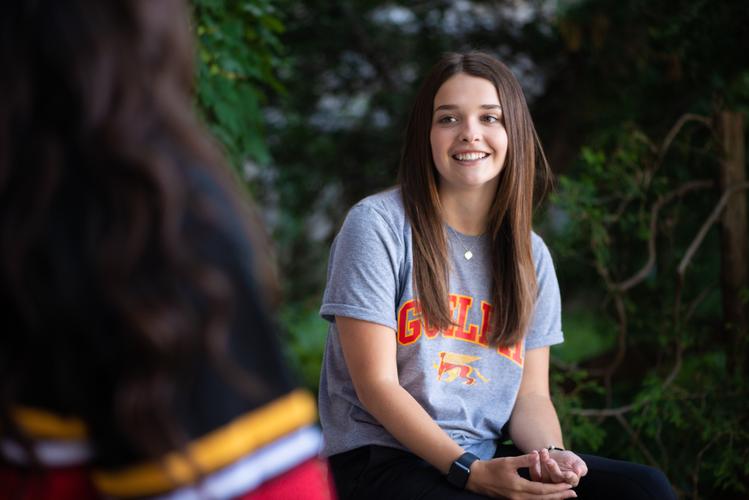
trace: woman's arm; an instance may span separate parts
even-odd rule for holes
[[[556,412],[550,397],[549,386],[549,346],[530,350],[526,352],[523,374],[516,402],[509,423],[509,434],[514,444],[523,452],[528,452],[551,446],[564,448],[561,429]]]
[[[336,317],[336,322],[345,359],[358,397],[368,411],[401,443],[446,475],[452,463],[464,452],[434,421],[423,408],[399,383],[396,361],[396,336],[390,328],[373,323],[344,317]]]
[[[522,451],[527,453],[532,450],[540,450],[539,463],[530,468],[533,480],[548,482],[565,482],[575,486],[587,472],[586,464],[572,451],[548,451],[544,449],[550,446],[564,448],[561,429],[557,414],[550,397],[548,377],[550,347],[544,347],[526,351],[524,370],[516,402],[509,423],[509,434],[514,444]]]
[[[396,359],[396,338],[392,329],[371,322],[336,316],[336,323],[346,363],[359,399],[368,411],[401,443],[411,451],[431,464],[445,475],[453,462],[465,451],[445,433],[420,405],[399,383]],[[539,462],[538,454],[534,452],[523,456],[476,461],[472,466],[467,486],[469,490],[491,496],[517,498],[519,494],[526,498],[562,499],[576,496],[568,484],[541,484],[528,481],[518,475],[517,468],[532,467]]]

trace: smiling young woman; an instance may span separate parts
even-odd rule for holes
[[[580,495],[595,498],[673,498],[667,479],[656,469],[564,451],[562,432],[548,389],[549,346],[563,341],[559,290],[550,253],[531,227],[535,169],[548,170],[520,85],[504,64],[484,53],[447,54],[430,71],[416,96],[406,131],[398,187],[366,198],[352,208],[332,246],[321,313],[330,323],[318,399],[325,442],[323,453],[328,456],[341,499],[476,499],[490,497],[561,499]],[[516,447],[508,449],[497,444],[509,437]]]

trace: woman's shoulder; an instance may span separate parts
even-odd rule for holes
[[[395,235],[403,235],[407,225],[405,211],[400,188],[394,187],[366,197],[355,204],[348,213],[347,220],[353,220],[366,225],[371,228],[381,227],[385,227],[392,231]]]
[[[548,247],[543,238],[539,234],[532,230],[531,232],[532,256],[537,269],[542,266],[551,262],[552,258]]]
[[[405,213],[400,187],[396,186],[371,195],[364,198],[355,204],[352,208],[363,207],[376,211],[384,215],[395,216]]]
[[[541,236],[535,231],[531,231],[531,241],[534,254],[537,252],[547,248],[545,242]]]

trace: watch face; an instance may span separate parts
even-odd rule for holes
[[[461,489],[465,488],[465,484],[466,484],[470,474],[470,467],[474,461],[478,460],[478,457],[470,453],[465,453],[452,463],[447,478],[448,482]]]
[[[458,488],[463,489],[467,482],[470,471],[466,470],[455,462],[452,465],[447,477],[448,481],[454,486]]]

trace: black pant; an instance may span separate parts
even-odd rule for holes
[[[401,450],[379,446],[367,446],[329,457],[330,464],[340,500],[417,500],[424,499],[479,500],[487,497],[453,487],[439,471],[415,455]],[[588,472],[575,489],[579,498],[586,499],[625,500],[668,500],[676,498],[665,475],[657,469],[639,464],[608,459],[591,455],[579,454],[588,467]],[[498,448],[496,457],[510,456],[522,454],[516,447],[504,445]],[[520,469],[521,475],[528,478],[528,469]]]

